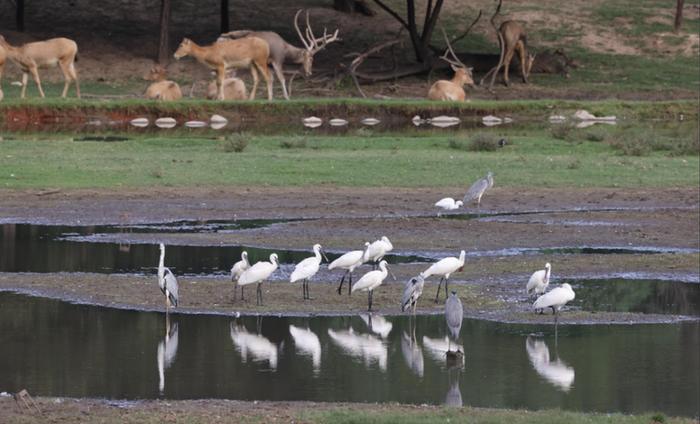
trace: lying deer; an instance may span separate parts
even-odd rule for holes
[[[74,41],[67,38],[55,38],[43,41],[27,43],[19,47],[12,46],[0,34],[0,44],[5,50],[8,57],[21,68],[23,73],[22,82],[21,98],[25,97],[29,73],[31,73],[42,98],[45,97],[38,72],[38,68],[46,68],[58,65],[63,73],[65,81],[62,97],[66,97],[71,81],[75,82],[77,98],[81,98],[78,79],[74,64],[77,54],[77,45]]]
[[[333,34],[327,34],[325,27],[322,37],[316,39],[311,28],[309,20],[309,12],[306,13],[306,25],[305,36],[301,31],[298,24],[298,18],[302,10],[297,11],[294,20],[294,24],[295,28],[304,48],[300,48],[288,43],[277,33],[270,31],[259,31],[245,30],[233,31],[221,34],[218,40],[237,39],[253,36],[263,39],[269,44],[270,50],[270,56],[269,61],[277,77],[281,83],[284,97],[288,100],[289,96],[283,71],[283,63],[288,62],[298,64],[302,64],[302,68],[305,76],[309,77],[312,73],[313,60],[314,55],[331,43],[338,40],[338,31],[337,28]]]
[[[188,55],[192,56],[198,61],[208,67],[215,70],[217,74],[217,86],[218,90],[217,99],[224,100],[224,81],[227,68],[249,68],[253,79],[253,86],[249,99],[254,99],[258,83],[258,76],[257,71],[261,72],[267,84],[268,100],[272,100],[272,80],[267,65],[270,52],[268,43],[261,38],[253,37],[248,37],[243,39],[223,41],[207,46],[200,46],[187,38],[182,41],[174,55],[176,60]]]
[[[148,86],[144,94],[144,98],[166,101],[172,101],[182,99],[182,93],[178,83],[166,79],[167,70],[160,65],[154,65],[146,76],[143,79],[154,82]]]
[[[224,100],[244,100],[248,98],[247,90],[244,82],[239,78],[235,77],[235,72],[228,75],[224,82]],[[217,80],[212,80],[207,87],[207,99],[216,99],[218,93]]]
[[[523,26],[519,23],[513,20],[509,20],[502,23],[498,30],[498,35],[501,46],[501,58],[497,66],[488,73],[482,80],[486,78],[493,72],[492,81],[498,73],[501,67],[504,67],[504,84],[509,87],[509,68],[515,52],[518,51],[523,82],[527,84],[530,72],[536,56],[528,54],[527,49],[527,37]]]
[[[473,86],[474,82],[472,78],[472,69],[463,64],[457,57],[452,48],[443,30],[443,34],[448,47],[441,59],[449,63],[455,73],[452,80],[437,80],[430,88],[428,94],[428,99],[432,100],[453,101],[464,101],[467,96],[462,86],[466,85]],[[448,56],[448,52],[452,56],[452,60]]]

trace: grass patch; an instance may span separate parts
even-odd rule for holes
[[[248,144],[250,138],[250,134],[246,133],[237,133],[226,136],[223,140],[222,144],[224,152],[228,153],[233,152],[240,153],[244,151]]]

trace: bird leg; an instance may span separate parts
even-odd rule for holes
[[[346,276],[349,272],[349,270],[346,270],[346,271],[343,275],[340,281],[340,283],[337,289],[338,294],[341,294],[342,292],[342,287]]]
[[[349,275],[348,293],[349,296],[351,296],[352,290],[351,292],[352,284],[352,272],[350,272]]]
[[[373,291],[371,290],[369,290],[368,293],[368,311],[371,311],[372,305],[372,295]]]
[[[259,283],[257,284],[256,297],[256,305],[261,306],[262,306],[262,294],[261,283]]]
[[[234,284],[233,302],[236,302],[237,298],[237,288]]]
[[[448,295],[448,278],[445,278],[444,286],[445,294],[445,299],[447,299]]]
[[[440,290],[441,284],[442,286],[443,277],[441,277],[438,287],[434,303],[438,303],[439,296]]]
[[[241,301],[245,301],[244,294],[244,286],[241,286]]]

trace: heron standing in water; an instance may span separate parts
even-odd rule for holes
[[[446,320],[450,334],[456,343],[458,341],[463,319],[463,308],[460,298],[456,295],[456,291],[452,291],[445,304],[445,314]],[[448,340],[448,352],[447,350],[448,357],[452,352]],[[456,354],[461,354],[458,347]]]

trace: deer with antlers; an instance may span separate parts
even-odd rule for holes
[[[253,79],[253,85],[249,99],[254,100],[259,78],[257,71],[263,74],[267,86],[268,100],[272,100],[272,82],[271,75],[267,67],[270,51],[268,43],[263,39],[256,37],[249,37],[240,39],[221,41],[208,46],[199,46],[187,37],[183,40],[174,54],[176,60],[188,55],[192,56],[198,61],[208,67],[215,70],[217,74],[218,100],[224,100],[224,82],[227,68],[249,68]]]
[[[339,40],[338,36],[339,30],[337,29],[330,35],[324,27],[323,37],[316,37],[311,27],[308,10],[306,14],[306,27],[303,33],[300,28],[298,21],[303,9],[296,11],[294,19],[294,27],[304,48],[299,48],[287,42],[276,32],[266,31],[239,30],[221,34],[218,40],[238,39],[249,37],[258,37],[265,40],[269,44],[270,50],[269,62],[275,74],[280,81],[285,99],[290,99],[283,73],[283,66],[285,62],[301,64],[305,76],[311,76],[314,55],[331,43]]]
[[[41,85],[38,69],[52,67],[58,65],[63,73],[65,81],[62,97],[66,97],[71,82],[75,83],[77,97],[81,98],[78,79],[74,64],[77,54],[77,45],[74,41],[67,38],[55,38],[43,41],[31,42],[18,47],[10,45],[1,34],[0,36],[0,46],[5,50],[7,57],[19,66],[23,72],[21,98],[25,97],[29,74],[31,73],[42,98],[46,96]]]
[[[447,45],[445,52],[440,58],[449,63],[454,73],[452,80],[437,80],[430,88],[428,94],[428,99],[432,100],[451,101],[464,101],[466,96],[464,89],[464,85],[474,86],[474,82],[472,78],[472,68],[468,67],[462,63],[454,52],[448,39],[443,29],[443,35]],[[451,54],[451,58],[447,56]]]

